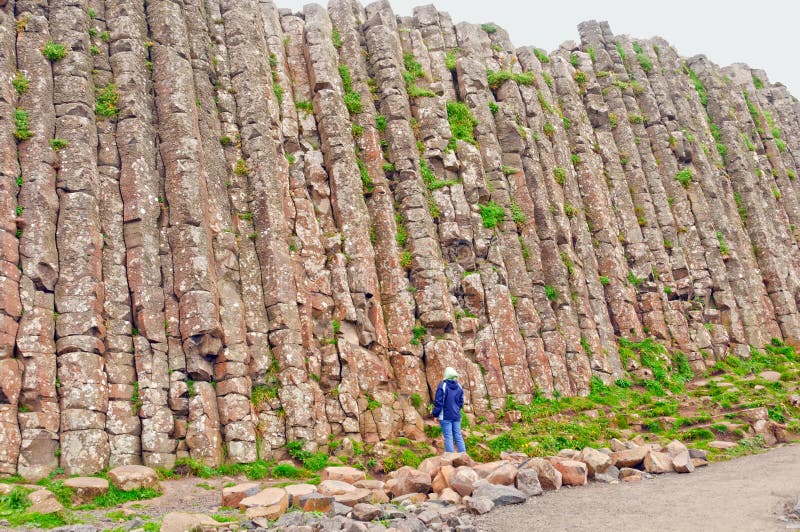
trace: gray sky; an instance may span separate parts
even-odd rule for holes
[[[577,24],[582,21],[592,19],[609,21],[613,32],[643,38],[659,35],[670,41],[683,57],[702,53],[721,66],[742,62],[765,70],[771,82],[782,82],[795,95],[800,96],[800,71],[798,57],[797,35],[800,4],[795,1],[765,0],[745,3],[741,0],[672,0],[665,2],[622,0],[609,1],[587,0],[562,0],[542,2],[538,0],[481,0],[435,0],[429,1],[389,0],[398,15],[411,15],[413,6],[433,3],[439,10],[449,12],[454,22],[466,21],[476,23],[493,22],[507,30],[515,46],[532,45],[552,51],[564,40],[578,39]],[[308,0],[274,0],[278,6],[299,11]]]

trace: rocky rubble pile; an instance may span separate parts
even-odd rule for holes
[[[470,524],[470,514],[484,514],[499,506],[522,503],[546,490],[557,490],[564,486],[583,486],[591,480],[604,483],[634,482],[663,473],[688,473],[708,464],[705,451],[688,448],[680,441],[673,441],[664,447],[639,441],[612,440],[608,449],[563,450],[555,457],[532,458],[520,453],[503,453],[499,461],[477,464],[467,454],[451,453],[425,459],[417,469],[406,466],[390,473],[382,480],[369,480],[363,471],[350,467],[329,467],[323,470],[319,485],[304,484],[262,488],[259,482],[249,482],[222,489],[222,506],[239,508],[253,525],[266,528],[271,526],[297,532],[308,530],[346,530],[356,532],[371,530],[450,531],[468,532],[476,529]],[[295,508],[302,512],[288,512]]]

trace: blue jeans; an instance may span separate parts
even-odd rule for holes
[[[454,421],[441,419],[443,420],[439,420],[444,439],[445,447],[445,452],[454,452],[454,439],[458,452],[465,452],[466,450],[464,441],[461,432],[461,421],[459,420]]]

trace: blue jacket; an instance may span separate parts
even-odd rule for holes
[[[437,387],[432,415],[438,419],[441,418],[450,421],[461,421],[461,410],[464,401],[463,396],[463,390],[456,379],[442,381]]]

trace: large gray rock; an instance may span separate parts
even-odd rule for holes
[[[512,504],[519,504],[527,501],[528,495],[520,490],[510,486],[487,484],[479,485],[473,492],[472,498],[485,498],[491,500],[495,506],[500,506]]]

